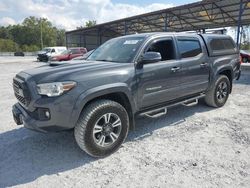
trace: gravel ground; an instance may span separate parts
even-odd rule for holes
[[[27,62],[25,63],[29,62],[33,62],[37,61],[36,57],[34,56],[26,56],[22,57],[18,56],[0,56],[0,64],[3,63],[15,63],[20,62],[18,63],[23,62]]]
[[[206,107],[202,102],[198,105],[193,107],[179,107],[170,109],[167,115],[158,119],[140,118],[136,120],[137,129],[130,133],[125,143],[115,154],[103,159],[94,159],[82,152],[75,143],[72,131],[66,132],[45,134],[33,132],[15,124],[12,119],[11,107],[16,101],[13,95],[11,83],[14,75],[21,70],[37,66],[42,64],[23,60],[20,64],[15,61],[8,63],[0,63],[0,78],[2,82],[0,105],[0,157],[0,187],[12,186],[17,187],[116,187],[216,187],[250,187],[250,73],[243,73],[241,80],[235,82],[233,92],[224,108],[216,109]]]

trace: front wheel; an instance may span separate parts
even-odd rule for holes
[[[94,157],[104,157],[111,154],[117,150],[118,150],[121,145],[126,138],[129,128],[129,120],[128,115],[124,107],[118,103],[110,100],[99,100],[90,104],[85,108],[81,114],[74,131],[76,141],[80,148],[90,155]]]
[[[220,75],[216,80],[214,85],[213,86],[206,94],[205,101],[208,106],[216,107],[216,108],[224,106],[229,96],[230,91],[231,89],[231,85],[229,80],[227,76],[223,75]]]

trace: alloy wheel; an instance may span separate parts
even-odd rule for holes
[[[93,137],[96,144],[101,147],[107,147],[111,145],[116,142],[117,138],[118,139],[121,132],[122,126],[121,120],[119,116],[117,114],[113,113],[106,113],[99,118],[95,124],[93,130]]]

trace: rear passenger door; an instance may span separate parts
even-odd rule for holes
[[[204,91],[208,88],[209,80],[209,70],[208,57],[205,45],[200,37],[190,36],[191,37],[182,36],[178,36],[177,39],[177,44],[179,53],[180,61],[182,65],[182,79],[180,85],[184,92],[183,93],[185,96],[194,94],[199,93]]]

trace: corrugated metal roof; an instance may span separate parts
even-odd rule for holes
[[[75,30],[67,32],[66,34],[83,33],[93,31],[97,31],[101,34],[105,30],[121,35],[133,33],[137,32],[139,33],[157,31],[184,31],[206,29],[232,26],[236,26],[238,22],[239,13],[241,0],[204,0],[199,2],[166,9],[135,16],[114,21],[97,25],[92,27]],[[244,25],[250,24],[250,0],[242,0],[244,10],[241,23]]]

